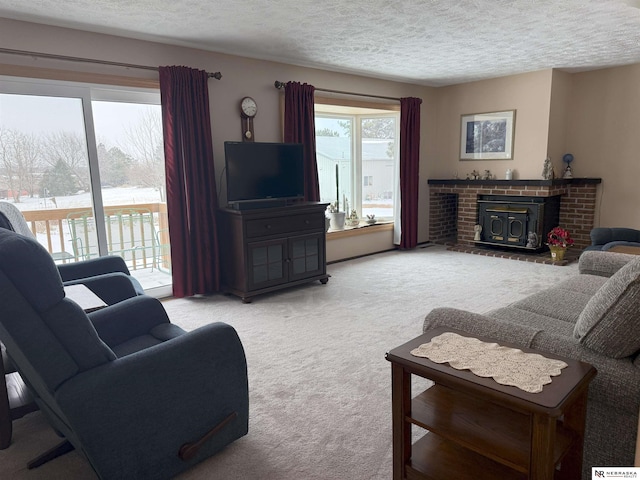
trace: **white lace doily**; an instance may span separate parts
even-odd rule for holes
[[[538,393],[542,391],[544,385],[551,383],[551,377],[560,375],[563,368],[568,367],[564,361],[546,358],[539,354],[525,353],[518,349],[500,346],[496,343],[483,342],[475,338],[465,337],[449,331],[431,339],[429,343],[423,344],[411,351],[411,355],[427,358],[436,363],[449,363],[451,367],[460,370],[467,369],[481,377],[492,377],[498,384],[513,386],[530,393]]]

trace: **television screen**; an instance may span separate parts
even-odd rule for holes
[[[304,197],[304,173],[303,148],[302,144],[247,142],[225,142],[225,157],[227,188],[227,203],[244,202],[259,200],[300,198]]]

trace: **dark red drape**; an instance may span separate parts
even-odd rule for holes
[[[305,200],[310,201],[319,201],[320,197],[317,168],[315,128],[314,95],[315,87],[297,82],[288,82],[285,87],[284,142],[289,143],[300,143],[304,144],[305,178]]]
[[[211,130],[207,72],[186,67],[170,66],[159,68],[163,124],[167,190],[167,204],[172,263],[173,293],[176,298],[219,291],[219,266],[215,216],[217,201]]]
[[[418,217],[419,158],[420,136],[420,111],[421,99],[409,97],[410,98],[401,98],[400,149],[400,161],[401,237],[399,247],[403,249],[410,249],[416,247],[417,243]]]

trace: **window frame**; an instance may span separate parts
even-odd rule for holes
[[[314,103],[314,117],[337,118],[350,118],[353,123],[351,146],[352,163],[350,188],[352,195],[350,209],[356,208],[360,216],[364,216],[363,211],[364,183],[363,179],[362,140],[362,119],[386,118],[392,114],[396,121],[395,136],[395,150],[394,177],[399,176],[400,148],[400,104],[384,102],[369,102],[343,98],[315,96]],[[398,189],[399,182],[398,178],[394,178],[393,185],[393,193],[394,197],[393,212],[390,216],[380,217],[379,221],[393,222],[395,217],[400,193]]]

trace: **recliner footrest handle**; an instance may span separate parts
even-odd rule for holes
[[[194,442],[189,442],[184,444],[179,448],[178,455],[182,461],[187,461],[195,457],[202,445],[211,438],[229,423],[239,415],[234,411],[208,432],[200,439]]]

